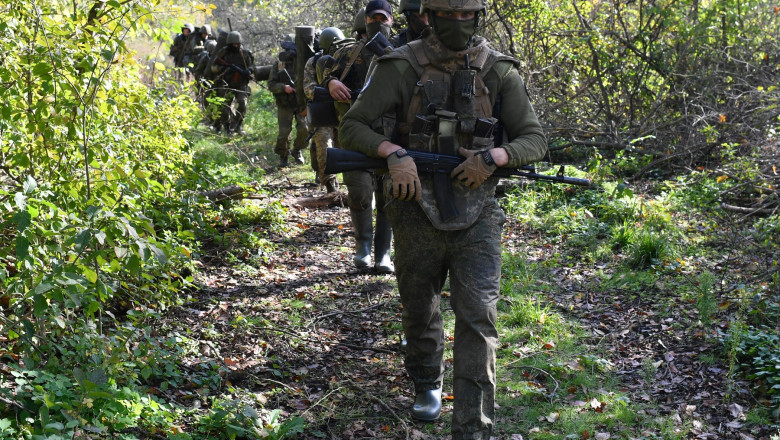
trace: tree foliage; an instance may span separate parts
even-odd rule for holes
[[[0,325],[3,335],[28,352],[27,366],[46,360],[52,347],[43,343],[92,320],[107,306],[123,301],[168,303],[183,281],[171,267],[187,260],[192,233],[192,216],[180,184],[191,159],[183,132],[189,125],[188,110],[193,105],[186,95],[168,97],[163,89],[149,88],[139,80],[145,67],[136,63],[126,50],[126,37],[148,28],[155,4],[150,1],[66,2],[47,0],[21,4],[10,3],[0,10],[0,47],[5,55],[0,71],[2,114],[0,124],[0,277],[3,299]]]

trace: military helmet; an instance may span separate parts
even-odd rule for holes
[[[355,16],[353,26],[353,30],[359,34],[366,33],[366,28],[365,17],[366,13],[365,8],[361,8]]]
[[[184,29],[187,29],[191,32],[189,33],[193,33],[195,29],[193,24],[189,23],[185,23],[181,28],[183,32]]]
[[[345,35],[343,33],[339,28],[335,27],[328,27],[323,29],[319,37],[319,44],[320,48],[326,52],[330,50],[331,45],[335,42],[337,42],[345,39]]]
[[[217,41],[213,40],[207,40],[204,44],[205,49],[209,54],[213,54],[217,46]]]
[[[237,31],[232,31],[227,34],[226,44],[230,45],[235,44],[241,44],[242,42],[241,34]]]
[[[399,9],[401,13],[412,12],[420,12],[421,6],[421,0],[401,0],[400,3]]]
[[[212,32],[211,26],[207,24],[205,24],[200,27],[200,33],[203,34],[205,33],[206,34],[210,36],[213,35]]]
[[[421,0],[421,10],[446,11],[466,12],[475,11],[485,11],[487,7],[487,0]]]

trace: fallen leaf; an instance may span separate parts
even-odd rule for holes
[[[549,414],[544,418],[550,423],[555,423],[558,419],[560,417],[560,413],[554,412],[553,412]]]
[[[597,440],[606,440],[610,439],[611,435],[609,433],[603,432],[605,433],[597,433],[594,438]]]
[[[728,406],[728,410],[732,417],[737,418],[735,419],[740,419],[744,418],[744,408],[738,404],[737,403],[733,403]]]

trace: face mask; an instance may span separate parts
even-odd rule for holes
[[[367,37],[369,40],[374,37],[378,33],[382,33],[385,38],[389,38],[391,33],[391,26],[387,23],[376,21],[367,23],[366,28],[367,33]]]
[[[438,36],[440,41],[448,48],[454,51],[457,51],[465,49],[476,30],[475,27],[476,23],[474,19],[465,21],[458,20],[441,17],[432,16],[435,32]]]
[[[421,35],[425,28],[429,26],[417,15],[412,13],[408,13],[407,18],[408,30],[414,38],[409,39],[415,39]]]

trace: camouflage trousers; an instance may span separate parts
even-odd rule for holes
[[[371,207],[376,196],[376,207],[379,212],[384,211],[385,197],[381,184],[381,176],[378,176],[371,172],[359,170],[357,171],[348,171],[343,173],[343,182],[347,187],[348,205],[351,210],[363,210]]]
[[[290,152],[290,135],[292,131],[294,120],[296,127],[296,133],[293,145],[293,151],[302,151],[305,147],[304,143],[308,135],[308,125],[305,118],[300,111],[295,108],[279,106],[277,111],[278,133],[274,152],[281,157],[288,157]]]
[[[413,381],[416,393],[441,387],[444,374],[444,340],[442,315],[440,307],[441,293],[448,275],[450,279],[450,302],[455,315],[453,384],[454,408],[452,423],[452,439],[489,439],[493,429],[496,376],[496,354],[498,336],[495,324],[499,294],[501,267],[501,235],[505,217],[495,200],[485,206],[475,223],[465,230],[445,231],[435,229],[417,203],[392,200],[385,208],[394,232],[395,268],[403,310],[402,322],[407,342],[405,366]]]
[[[326,156],[327,148],[331,148],[336,147],[335,143],[337,142],[333,136],[335,129],[331,127],[319,127],[313,136],[313,140],[315,145],[315,154],[311,155],[312,167],[318,176],[320,185],[324,185],[337,179],[337,175],[333,174],[324,174],[323,170],[324,170],[326,162]]]

